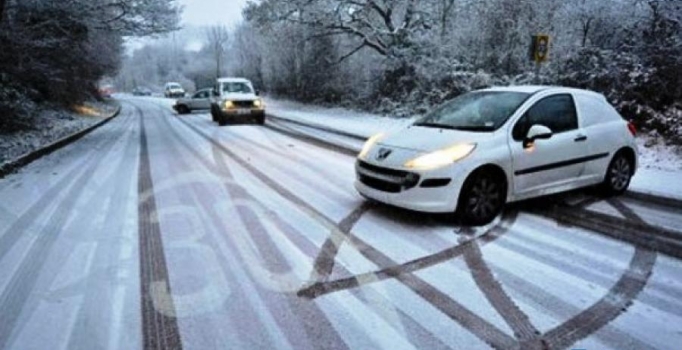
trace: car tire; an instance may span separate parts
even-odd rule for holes
[[[263,113],[262,115],[258,115],[256,118],[256,124],[260,125],[264,125],[265,123],[265,116]]]
[[[485,169],[479,169],[470,175],[465,181],[460,193],[457,210],[457,214],[464,223],[477,226],[487,224],[493,221],[503,209],[506,199],[506,181],[500,176],[492,172]]]
[[[181,105],[177,107],[179,115],[180,114],[187,114],[191,113],[191,111],[188,107],[184,105]]]
[[[219,126],[223,126],[227,125],[227,119],[224,115],[220,114],[219,113],[217,120],[218,118],[218,124]]]
[[[212,119],[213,122],[217,122],[218,121],[217,116],[216,110],[213,105],[212,107],[211,105],[210,112]]]
[[[626,152],[620,151],[615,154],[608,167],[601,186],[605,195],[612,196],[623,194],[628,189],[632,176],[634,173],[634,165],[631,159],[627,156]]]

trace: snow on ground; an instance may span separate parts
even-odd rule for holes
[[[271,98],[266,98],[266,107],[269,113],[278,117],[295,120],[306,123],[315,124],[361,136],[369,137],[379,132],[403,127],[409,124],[414,119],[398,119],[341,108],[330,108]],[[643,135],[638,140],[640,155],[640,167],[632,182],[630,190],[672,198],[682,199],[682,150],[669,146]]]
[[[92,102],[86,104],[76,112],[53,110],[46,110],[42,111],[33,117],[33,121],[34,129],[10,133],[4,133],[0,130],[0,164],[16,159],[24,155],[77,132],[86,128],[100,121],[105,117],[113,113],[116,107],[114,104]]]
[[[676,147],[663,144],[662,140],[646,136],[640,136],[637,141],[640,153],[641,168],[651,170],[657,170],[669,172],[682,172],[682,147]]]
[[[355,111],[343,108],[330,108],[311,105],[290,101],[271,98],[266,98],[266,108],[268,112],[276,116],[308,123],[322,125],[329,128],[345,131],[349,133],[361,136],[369,137],[379,132],[407,126],[414,119],[401,119],[391,118],[369,113]]]

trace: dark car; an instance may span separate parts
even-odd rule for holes
[[[151,96],[152,94],[151,90],[147,88],[141,87],[136,87],[132,92],[134,96]]]

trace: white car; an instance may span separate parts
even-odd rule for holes
[[[186,114],[190,113],[195,110],[209,110],[211,103],[212,88],[199,90],[190,97],[178,99],[173,107],[179,114]]]
[[[373,136],[366,143],[357,159],[355,187],[361,195],[377,201],[412,210],[426,212],[457,212],[464,221],[476,225],[489,223],[498,215],[506,203],[599,184],[611,195],[625,192],[637,167],[637,151],[634,126],[624,120],[602,95],[589,91],[557,87],[531,86],[517,86],[474,91],[460,96],[434,110],[405,129]]]
[[[213,121],[217,122],[221,126],[225,125],[231,120],[254,119],[257,124],[264,124],[265,120],[265,105],[261,98],[259,98],[259,92],[253,86],[250,80],[240,78],[219,78],[216,82],[210,107]]]
[[[184,97],[186,92],[185,91],[179,83],[174,82],[170,82],[165,85],[164,90],[164,96],[167,98],[179,98]]]

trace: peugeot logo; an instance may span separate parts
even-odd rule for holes
[[[390,149],[384,148],[380,148],[376,156],[376,160],[381,161],[385,160],[392,152],[392,150]]]

